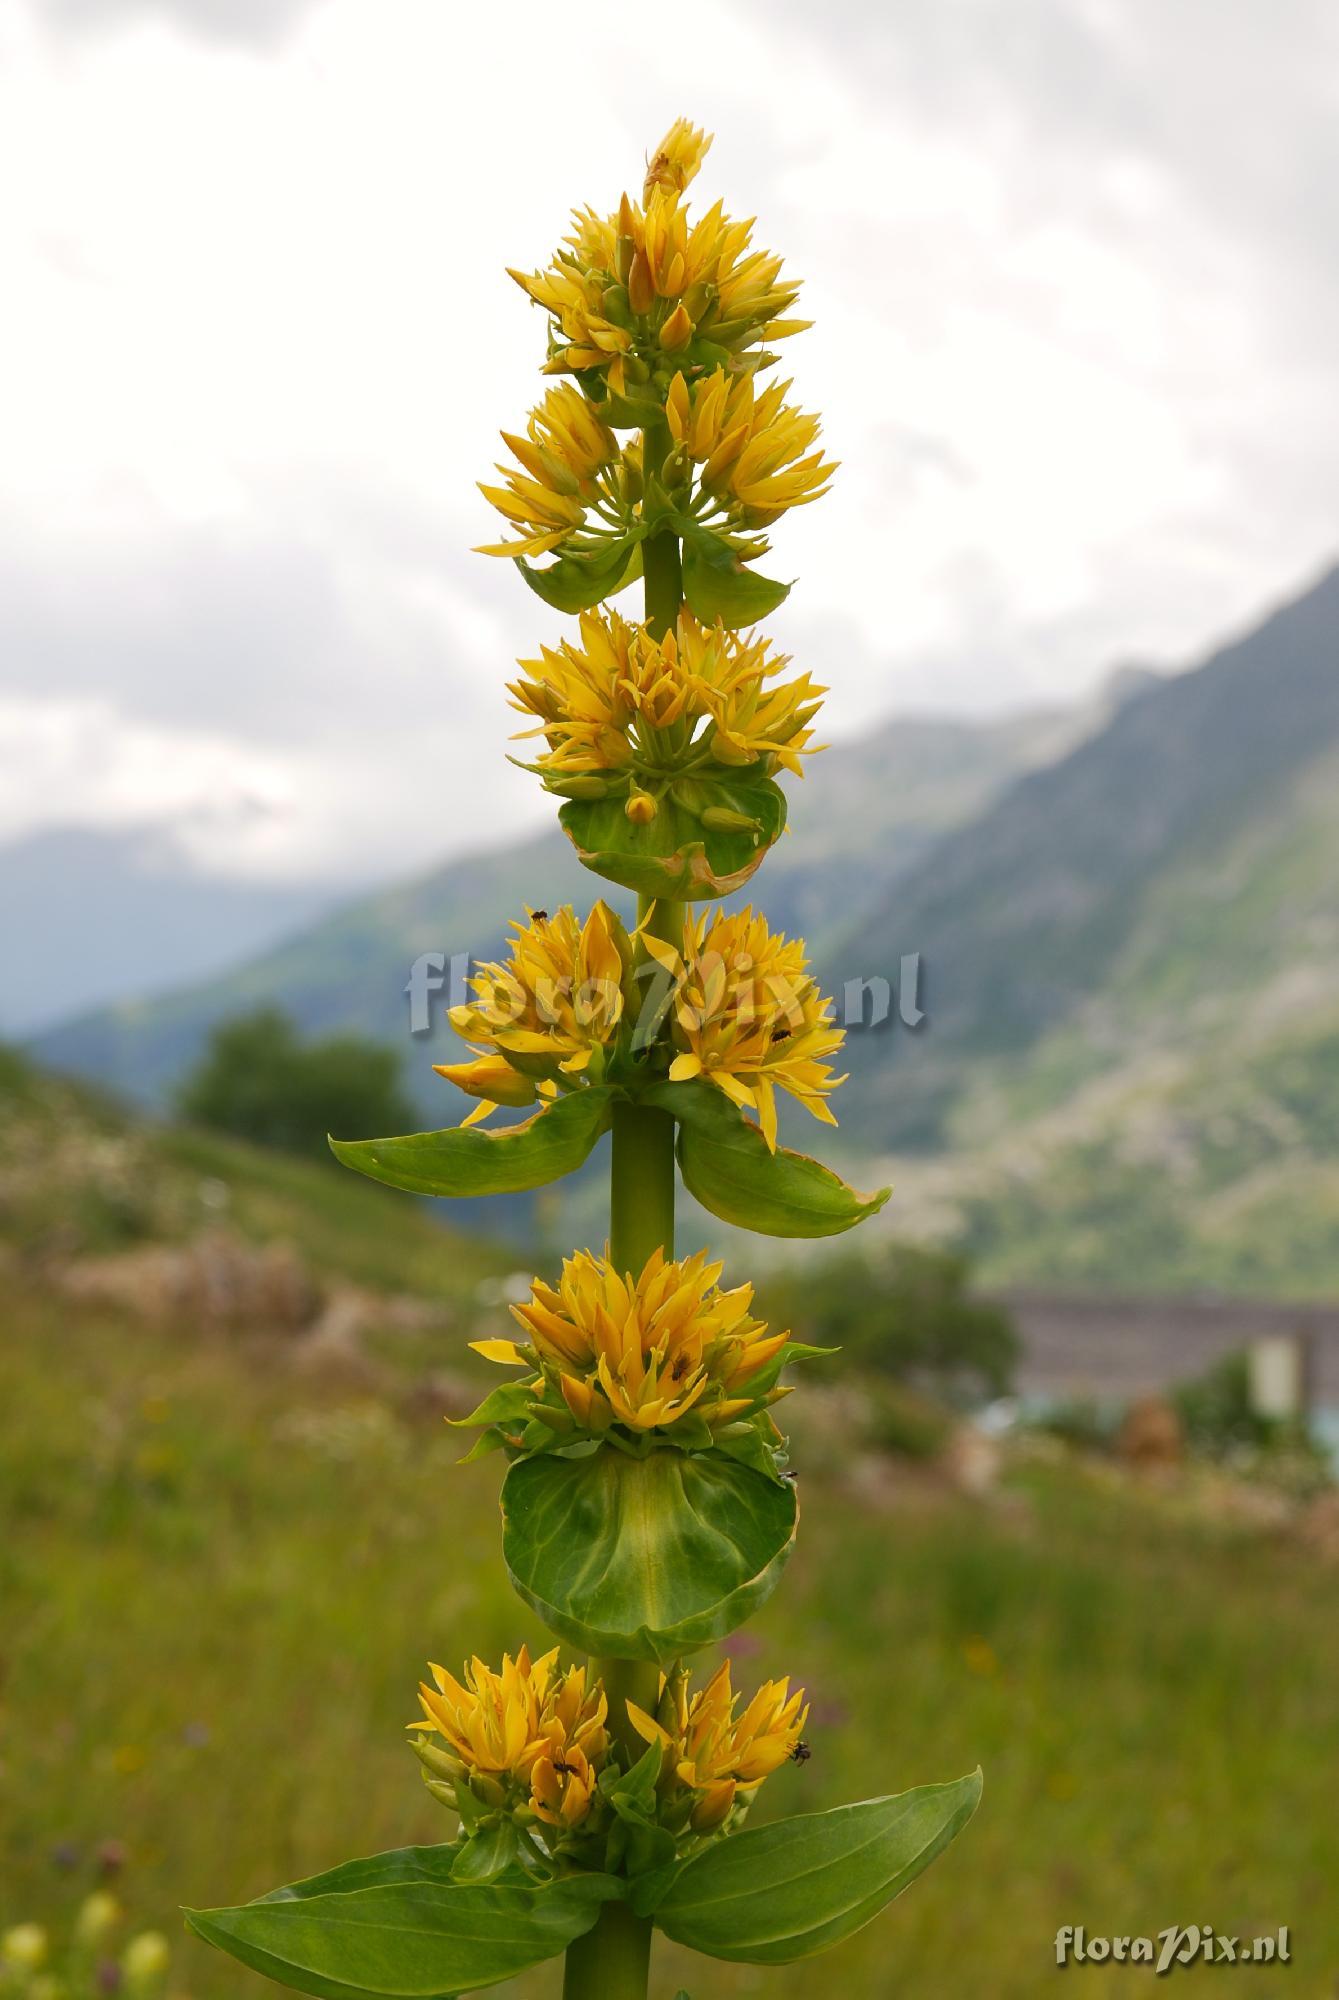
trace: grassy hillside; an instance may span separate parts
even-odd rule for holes
[[[137,1923],[158,1923],[178,1941],[172,2000],[259,2000],[265,1985],[179,1932],[179,1904],[239,1899],[358,1851],[444,1837],[451,1823],[425,1794],[402,1736],[421,1664],[542,1637],[505,1582],[498,1558],[497,1461],[464,1470],[441,1415],[470,1389],[465,1339],[497,1324],[503,1259],[483,1241],[434,1227],[414,1203],[326,1170],[124,1118],[113,1106],[7,1060],[0,1074],[0,1257],[7,1305],[0,1354],[0,1926],[36,1918],[64,1931],[108,1841],[125,1848],[122,1894]],[[1053,1934],[1065,1922],[1111,1933],[1207,1919],[1229,1933],[1292,1925],[1297,1992],[1318,1994],[1339,1968],[1339,1832],[1331,1797],[1339,1734],[1331,1687],[1339,1624],[1333,1572],[1269,1505],[1224,1504],[1194,1473],[1151,1483],[1024,1451],[980,1499],[872,1449],[858,1384],[836,1362],[829,1383],[790,1403],[806,1521],[787,1585],[733,1644],[745,1680],[789,1670],[812,1691],[811,1761],[774,1779],[769,1810],[791,1811],[986,1767],[986,1803],[968,1835],[893,1913],[820,1964],[769,1975],[662,1955],[658,1991],[689,1981],[696,2000],[754,1995],[884,2000],[890,1989],[947,2000],[1030,2000],[1051,1975]],[[285,1240],[329,1296],[382,1296],[354,1351],[300,1332],[98,1302],[69,1279],[199,1240],[202,1213],[254,1246]],[[1137,1974],[1083,1973],[1093,1994],[1142,1993]],[[1246,1969],[1233,1990],[1272,2000],[1271,1976]],[[552,1970],[508,1990],[527,2000],[555,1992]]]
[[[450,1661],[542,1636],[508,1591],[497,1559],[496,1466],[459,1470],[429,1395],[356,1394],[285,1366],[282,1354],[63,1307],[12,1292],[0,1374],[6,1446],[0,1460],[0,1657],[6,1684],[0,1920],[66,1921],[102,1841],[126,1846],[125,1900],[176,1938],[178,1904],[245,1897],[361,1850],[444,1837],[450,1822],[425,1794],[401,1733],[425,1654]],[[1291,1923],[1298,1993],[1319,1993],[1339,1965],[1339,1914],[1330,1891],[1339,1859],[1331,1780],[1339,1743],[1331,1683],[1339,1620],[1332,1573],[1258,1531],[1179,1516],[1174,1499],[1113,1488],[1067,1466],[1022,1466],[994,1503],[885,1479],[828,1440],[801,1446],[806,1525],[787,1586],[736,1643],[747,1677],[795,1671],[814,1694],[811,1762],[774,1780],[770,1809],[808,1809],[985,1765],[986,1801],[967,1838],[891,1914],[822,1964],[761,1977],[745,1968],[664,1962],[658,1991],[689,1979],[695,2000],[760,1993],[878,2000],[895,1990],[950,2000],[1032,2000],[1050,1975],[1052,1937],[1062,1922],[1113,1932],[1207,1918],[1232,1933]],[[260,2000],[264,1984],[182,1936],[176,1990],[197,2000]],[[1085,1973],[1086,1992],[1142,1993],[1135,1975]],[[1233,1989],[1272,2000],[1278,1985],[1245,1969]],[[511,1991],[552,1995],[552,1972]]]
[[[481,1281],[509,1269],[513,1259],[473,1230],[464,1211],[456,1227],[447,1227],[422,1204],[335,1168],[256,1149],[210,1132],[141,1121],[95,1090],[33,1070],[25,1060],[0,1046],[0,1254],[19,1275],[57,1272],[83,1260],[154,1246],[187,1245],[205,1232],[225,1230],[246,1245],[287,1244],[319,1281],[429,1297],[464,1309]]]

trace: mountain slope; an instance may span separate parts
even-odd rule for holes
[[[7,947],[0,961],[0,1034],[32,1034],[78,1007],[101,1005],[159,986],[194,981],[258,952],[335,900],[328,884],[269,885],[207,875],[192,867],[169,830],[149,826],[107,831],[71,827],[47,829],[0,846],[0,935]]]
[[[431,1033],[410,1038],[405,986],[413,961],[423,952],[493,956],[502,943],[508,920],[525,908],[590,902],[602,885],[578,863],[568,842],[557,832],[500,851],[464,856],[408,884],[364,897],[225,976],[152,1000],[127,1002],[76,1018],[38,1036],[33,1045],[44,1064],[93,1076],[143,1102],[161,1103],[196,1058],[212,1024],[260,1001],[279,1002],[311,1033],[347,1026],[404,1044],[407,1076],[427,1107],[441,1109],[441,1088],[429,1065],[459,1047],[444,1023],[442,1000],[433,1002]],[[836,747],[816,760],[804,785],[791,787],[791,828],[758,880],[759,896],[777,927],[819,938],[924,854],[945,831],[972,816],[1022,769],[1058,753],[1092,722],[1093,711],[1048,711],[988,724],[910,720],[891,723],[858,744]]]
[[[1048,767],[1029,773],[900,880],[826,956],[828,984],[887,967],[906,951],[923,954],[921,1002],[929,1018],[914,1035],[891,1026],[852,1035],[849,1136],[870,1148],[937,1148],[1060,1105],[1081,1082],[1184,1039],[1205,1053],[1206,1007],[1218,1027],[1238,998],[1280,978],[1318,981],[1322,999],[1334,996],[1339,889],[1326,814],[1339,738],[1339,569],[1193,671],[1142,688],[1118,709],[1106,728]]]

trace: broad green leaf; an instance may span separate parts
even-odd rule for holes
[[[673,1449],[658,1449],[639,1459],[606,1447],[580,1458],[537,1457],[512,1464],[503,1483],[504,1557],[517,1591],[555,1633],[587,1652],[665,1662],[735,1630],[771,1593],[793,1545],[798,1510],[794,1489],[714,1451],[690,1456]]]
[[[463,1842],[456,1840],[445,1844],[404,1848],[350,1860],[322,1873],[274,1890],[258,1901],[266,1902],[302,1900],[312,1897],[398,1883],[449,1883]]]
[[[640,566],[640,550],[633,538],[624,537],[597,561],[562,556],[543,570],[534,569],[522,558],[516,558],[516,564],[530,588],[548,604],[559,611],[571,613],[577,612],[615,594],[632,581]]]
[[[790,586],[770,579],[745,566],[725,542],[694,524],[685,534],[682,565],[683,591],[691,611],[706,624],[719,620],[731,628],[746,626],[765,618],[781,604],[789,593]]]
[[[649,1100],[671,1111],[679,1122],[678,1158],[685,1186],[710,1213],[737,1226],[777,1237],[814,1238],[843,1233],[882,1208],[892,1188],[863,1193],[850,1188],[835,1172],[808,1156],[780,1147],[771,1153],[755,1121],[710,1084],[698,1079],[658,1087],[647,1095]]]
[[[929,1865],[969,1820],[981,1795],[980,1771],[959,1780],[742,1831],[698,1854],[676,1875],[654,1917],[668,1937],[714,1958],[780,1965],[821,1951],[862,1927]]]
[[[558,818],[584,865],[605,879],[647,895],[704,901],[730,894],[747,883],[786,824],[786,800],[779,786],[754,770],[718,768],[704,778],[701,773],[675,787],[684,796],[664,795],[654,819],[642,826],[628,820],[623,797],[565,801]],[[716,807],[753,823],[744,829],[712,829],[700,815]]]
[[[589,1086],[560,1098],[522,1122],[490,1131],[474,1126],[367,1141],[330,1141],[332,1151],[343,1164],[385,1184],[420,1194],[457,1197],[519,1192],[544,1185],[579,1168],[610,1124],[612,1092],[605,1086]]]
[[[558,1954],[593,1925],[601,1903],[623,1892],[608,1876],[590,1875],[529,1887],[505,1883],[442,1883],[436,1880],[394,1879],[341,1892],[270,1899],[235,1908],[185,1912],[187,1922],[198,1935],[269,1978],[325,2000],[440,2000],[502,1981]]]

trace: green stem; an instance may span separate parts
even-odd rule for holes
[[[620,1101],[613,1110],[611,1172],[610,1256],[616,1270],[638,1274],[657,1247],[669,1258],[673,1253],[676,1174],[673,1117],[658,1108]],[[622,1903],[605,1904],[594,1927],[567,1949],[563,2000],[646,2000],[652,1927]],[[656,1663],[610,1657],[591,1662],[607,1693],[609,1730],[630,1765],[646,1748],[627,1717],[628,1700],[653,1713],[659,1697],[660,1672]],[[645,615],[654,637],[660,638],[676,624],[683,593],[678,535],[665,528],[642,545]],[[643,930],[681,948],[684,910],[678,902],[641,898],[639,917]],[[670,442],[664,425],[643,433],[643,463],[647,480],[659,472]]]
[[[625,1903],[605,1903],[593,1928],[567,1948],[563,2000],[643,2000],[647,1992],[652,1927],[649,1919],[638,1919]]]

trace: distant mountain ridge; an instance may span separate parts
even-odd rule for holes
[[[917,1040],[877,1031],[852,1038],[852,1060],[861,1081],[854,1124],[869,1143],[942,1145],[953,1103],[981,1061],[1001,1062],[1033,1047],[1116,980],[1160,889],[1177,869],[1220,851],[1243,830],[1288,807],[1290,790],[1307,768],[1339,747],[1339,574],[1337,567],[1301,597],[1188,672],[1136,687],[1103,729],[1043,768],[1028,773],[906,871],[824,957],[830,987],[860,970],[872,939],[894,954],[917,950],[923,959],[922,1004],[934,1025]],[[1215,981],[1254,977],[1247,967],[1215,964]],[[1199,925],[1199,951],[1215,955],[1215,926]],[[1287,950],[1287,936],[1271,925],[1275,947]],[[1155,951],[1142,976],[1159,976]]]
[[[851,1032],[831,1148],[864,1185],[891,1178],[895,1197],[869,1231],[954,1241],[975,1254],[985,1283],[1339,1295],[1339,568],[1182,674],[1121,671],[1094,710],[987,725],[902,721],[829,753],[791,794],[792,827],[755,882],[756,898],[777,927],[804,932],[829,992],[921,953],[923,1025]],[[311,1031],[346,1024],[400,1040],[428,1123],[454,1115],[429,1069],[451,1043],[438,1010],[436,1035],[409,1042],[403,987],[419,951],[492,953],[524,904],[588,903],[599,887],[556,835],[466,860],[346,907],[231,974],[162,999],[98,1011],[38,1038],[41,1057],[161,1104],[216,1019],[262,1000],[281,1002]]]
[[[213,876],[192,866],[168,827],[143,825],[113,829],[51,827],[0,845],[0,1036],[31,1035],[77,1010],[211,974],[254,954],[334,902],[335,890],[322,883],[272,884]]]

